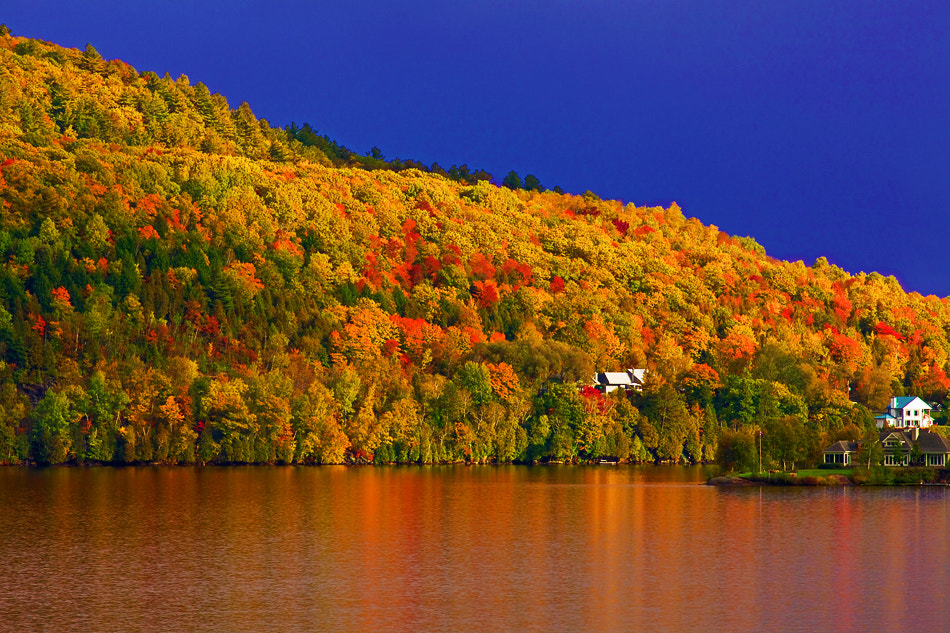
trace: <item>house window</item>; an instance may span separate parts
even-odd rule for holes
[[[903,455],[887,454],[885,457],[885,462],[884,462],[886,466],[901,466],[906,464],[906,462]]]
[[[939,455],[927,454],[927,466],[934,466],[943,467],[945,464],[945,455]]]

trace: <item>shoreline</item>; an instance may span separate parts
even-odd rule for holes
[[[950,486],[950,470],[945,468],[925,467],[897,468],[879,466],[872,469],[855,470],[847,474],[839,472],[832,472],[826,475],[812,474],[800,476],[796,473],[769,473],[756,475],[730,474],[711,477],[706,483],[713,486],[879,486]]]

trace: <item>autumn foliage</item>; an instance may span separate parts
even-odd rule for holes
[[[610,457],[635,461],[709,461],[720,439],[760,429],[792,438],[766,449],[775,461],[813,461],[825,441],[863,425],[890,395],[906,393],[941,402],[950,387],[950,312],[946,299],[903,292],[896,279],[873,273],[852,275],[820,259],[812,265],[774,260],[752,238],[731,236],[686,216],[678,206],[647,207],[584,196],[498,186],[464,168],[442,174],[412,162],[356,156],[307,127],[279,129],[257,119],[247,103],[234,108],[202,84],[141,71],[97,54],[6,35],[0,44],[0,463],[388,463],[585,461]],[[590,386],[594,372],[648,368],[649,382],[643,391],[605,393]]]

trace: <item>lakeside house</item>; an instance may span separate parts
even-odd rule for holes
[[[884,450],[884,465],[891,466],[915,465],[946,468],[950,460],[950,440],[929,429],[934,423],[930,413],[933,407],[918,397],[908,396],[906,397],[892,397],[885,412],[875,417],[876,426],[881,429],[878,440]],[[846,466],[856,462],[857,455],[861,449],[860,443],[853,441],[839,441],[825,449],[823,453],[823,463]]]
[[[823,461],[827,464],[834,464],[842,466],[849,466],[854,461],[856,456],[860,450],[860,443],[853,441],[838,441],[823,451]]]
[[[610,393],[619,389],[626,391],[641,391],[645,383],[647,371],[646,369],[628,369],[624,372],[601,372],[594,375],[593,382],[593,386],[604,393]]]
[[[892,428],[907,428],[912,427],[927,428],[933,425],[933,419],[930,414],[933,407],[918,397],[909,396],[907,397],[892,397],[888,407],[885,412],[875,417],[875,423],[879,429]]]
[[[945,468],[950,464],[950,440],[935,432],[917,427],[900,428],[880,431],[879,440],[884,452],[883,464],[887,466],[923,466]],[[839,441],[825,449],[823,453],[823,463],[848,466],[857,462],[857,456],[861,449],[861,443],[852,441]]]

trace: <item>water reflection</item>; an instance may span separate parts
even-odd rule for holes
[[[100,469],[0,470],[0,627],[40,630],[412,630],[679,631],[948,630],[950,614],[935,592],[948,581],[948,492],[946,488],[716,488],[700,485],[709,474],[700,469],[613,467],[507,467],[346,468]]]

